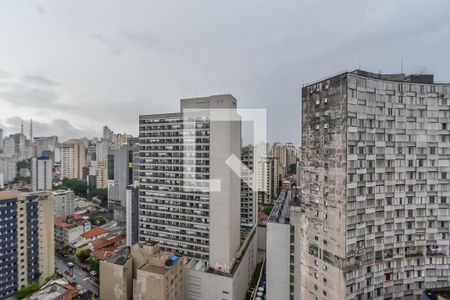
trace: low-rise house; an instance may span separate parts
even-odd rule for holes
[[[91,243],[99,239],[107,237],[110,233],[111,231],[100,227],[96,227],[89,230],[80,235],[80,239],[76,243],[72,245],[72,248],[75,253],[83,249],[90,249],[91,247]]]
[[[92,252],[94,257],[97,259],[103,259],[111,255],[117,251],[118,247],[124,244],[125,242],[125,236],[121,235],[117,235],[112,237],[99,239],[90,244],[90,248]]]
[[[82,216],[77,214],[67,216],[59,217],[55,218],[54,224],[55,240],[55,244],[56,248],[61,248],[67,245],[71,245],[79,240],[80,240],[82,234],[91,230],[91,223],[87,219]]]
[[[71,285],[67,280],[63,279],[56,279],[58,280],[53,280],[42,286],[40,290],[25,298],[27,300],[71,300],[75,298],[78,294],[77,288]]]

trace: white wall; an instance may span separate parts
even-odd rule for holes
[[[290,291],[289,287],[290,277],[289,279],[290,267],[290,225],[271,222],[267,222],[267,243],[266,247],[267,251],[266,264],[267,300],[288,300]]]

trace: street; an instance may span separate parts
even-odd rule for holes
[[[74,263],[73,272],[74,277],[74,281],[78,284],[83,288],[95,294],[95,295],[99,295],[99,291],[97,286],[90,281],[90,277],[88,273],[84,271],[79,267],[77,263]],[[55,265],[57,270],[63,272],[67,270],[70,271],[66,261],[58,254],[55,254]]]

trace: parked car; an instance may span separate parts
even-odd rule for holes
[[[72,262],[67,262],[67,266],[70,268],[74,267],[74,263]]]
[[[82,265],[81,269],[84,271],[89,272],[89,266],[87,265]]]
[[[94,270],[93,269],[90,273],[90,275],[94,277],[98,275],[96,271]]]

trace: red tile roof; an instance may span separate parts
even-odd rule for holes
[[[258,213],[258,220],[263,221],[267,221],[268,219],[268,215],[265,213],[261,211],[259,212]]]
[[[82,238],[86,238],[86,239],[98,236],[99,235],[106,234],[110,232],[110,231],[100,227],[96,228],[94,228],[82,234],[81,235]]]
[[[103,238],[101,238],[97,240],[92,243],[93,249],[93,251],[97,251],[98,250],[109,246],[113,246],[118,245],[123,243],[125,239],[124,236],[120,235],[114,237],[109,239]]]
[[[85,222],[86,221],[83,216],[77,214],[73,214],[73,215],[64,216],[60,217],[56,217],[54,221],[55,226],[66,228],[72,226],[76,226]],[[75,222],[67,222],[68,217],[69,218],[70,218]]]
[[[102,260],[111,255],[116,251],[116,247],[111,247],[109,248],[101,249],[97,251],[94,252],[94,256],[98,259]]]

